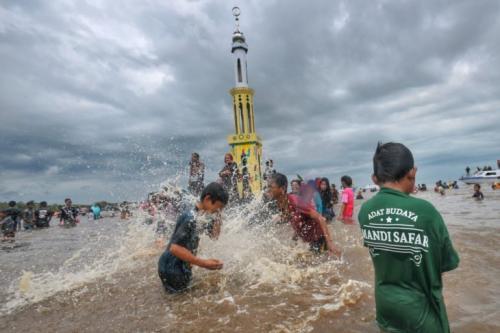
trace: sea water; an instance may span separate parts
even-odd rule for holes
[[[0,330],[29,332],[60,331],[89,332],[199,332],[377,332],[373,294],[373,269],[367,249],[363,247],[358,224],[346,225],[334,221],[330,226],[334,241],[343,251],[342,257],[337,259],[311,255],[306,244],[292,240],[292,231],[289,225],[275,225],[269,217],[263,221],[260,217],[261,203],[253,202],[246,206],[231,208],[224,213],[222,232],[218,240],[202,237],[198,253],[200,257],[221,259],[224,263],[223,271],[210,271],[194,267],[192,288],[186,293],[171,295],[165,293],[157,275],[157,261],[164,248],[157,240],[155,225],[143,224],[146,214],[137,210],[131,219],[106,218],[95,221],[84,218],[76,228],[65,229],[55,226],[48,229],[19,233],[17,239],[24,246],[0,252],[0,305]],[[451,326],[453,332],[500,332],[500,256],[498,252],[500,241],[500,191],[484,189],[485,201],[472,200],[472,187],[464,186],[458,190],[447,190],[445,197],[430,191],[415,195],[432,202],[442,214],[461,259],[460,267],[444,275],[444,294]],[[357,210],[364,200],[356,200]],[[170,228],[176,222],[169,220]]]

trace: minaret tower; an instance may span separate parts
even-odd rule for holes
[[[248,48],[244,34],[239,29],[239,21],[240,9],[234,6],[233,13],[235,20],[235,29],[232,38],[232,47],[231,51],[233,55],[235,79],[236,86],[230,90],[233,102],[234,124],[235,132],[227,138],[235,161],[238,165],[241,176],[238,185],[239,191],[243,198],[247,197],[250,190],[253,195],[258,195],[262,189],[261,165],[262,147],[262,142],[255,129],[254,104],[253,100],[254,90],[248,86],[247,54]]]

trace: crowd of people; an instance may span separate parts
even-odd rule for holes
[[[417,188],[423,190],[425,186],[415,185],[416,170],[411,152],[404,145],[397,143],[378,144],[373,159],[373,181],[381,190],[362,205],[357,216],[362,233],[364,246],[368,247],[375,270],[375,294],[378,325],[385,331],[403,331],[448,332],[449,327],[442,294],[442,273],[457,268],[460,259],[453,247],[444,222],[438,211],[427,201],[410,196]],[[176,219],[169,242],[158,263],[158,274],[166,291],[176,293],[188,290],[191,281],[193,265],[212,270],[218,270],[224,267],[223,261],[213,258],[206,259],[196,255],[201,232],[216,240],[222,229],[222,211],[225,207],[241,205],[253,197],[243,171],[238,166],[229,152],[224,157],[224,165],[218,174],[219,178],[205,186],[205,166],[198,153],[193,153],[191,157],[187,191],[165,187],[160,193],[153,193],[139,206],[150,217],[145,221],[150,224],[159,215]],[[338,244],[334,244],[331,228],[327,225],[336,220],[346,224],[353,224],[355,194],[352,177],[345,175],[340,178],[341,191],[325,177],[306,180],[299,176],[289,181],[285,175],[275,170],[273,160],[268,160],[263,175],[264,183],[263,196],[259,197],[262,209],[271,211],[271,224],[288,225],[295,241],[305,242],[314,255],[341,258],[342,252]],[[49,209],[46,202],[41,202],[37,208],[31,200],[22,212],[13,200],[7,209],[0,211],[0,221],[4,241],[12,242],[17,231],[23,228],[27,230],[48,228],[53,217],[57,216],[62,226],[72,227],[79,223],[79,211],[68,197],[57,213]],[[441,193],[447,188],[454,189],[459,188],[456,182],[446,183],[438,180],[435,191]],[[166,223],[164,218],[157,218],[157,232],[165,236]],[[473,197],[481,201],[484,197],[479,185],[475,185]],[[94,217],[100,217],[100,207],[93,205],[91,210]],[[356,199],[364,199],[362,190],[356,194]],[[238,182],[243,183],[243,190],[241,194],[238,188]],[[128,209],[122,208],[122,216],[129,214]],[[189,196],[197,201],[184,200]]]
[[[27,202],[24,210],[18,209],[16,201],[10,201],[8,204],[9,208],[0,211],[0,223],[3,236],[2,241],[5,242],[14,242],[16,233],[16,232],[23,230],[21,229],[28,230],[48,228],[55,213],[48,207],[47,202],[43,201],[36,208],[34,201]],[[71,199],[65,199],[65,204],[57,214],[60,220],[60,223],[65,226],[74,226],[77,222],[78,210],[74,207],[72,205]]]
[[[380,191],[361,206],[358,218],[365,245],[369,250],[375,270],[376,320],[383,331],[400,332],[449,332],[449,326],[442,294],[442,273],[455,269],[460,260],[452,245],[447,229],[439,212],[427,201],[410,196],[415,190],[416,171],[412,154],[407,147],[398,143],[378,144],[373,160],[373,182],[381,187]],[[340,196],[335,187],[331,185],[326,177],[305,182],[300,176],[290,182],[290,193],[288,178],[283,174],[271,169],[271,163],[267,164],[264,202],[273,202],[277,213],[273,221],[282,224],[288,224],[293,232],[293,239],[308,243],[311,252],[339,258],[342,250],[333,242],[332,235],[327,223],[336,217],[332,206],[340,200],[339,220],[348,223],[352,222],[354,203],[351,177],[347,176],[341,178],[343,190]],[[222,227],[221,212],[237,194],[235,183],[239,176],[231,155],[226,154],[224,167],[219,174],[220,180],[203,187],[196,203],[181,209],[169,242],[158,263],[158,274],[166,291],[176,293],[188,290],[192,276],[192,265],[212,270],[223,269],[223,261],[213,258],[205,259],[196,254],[200,238],[200,232],[205,232],[212,238],[217,239]],[[200,222],[206,215],[217,215],[210,228],[200,228]],[[197,161],[191,165],[200,170],[199,156],[193,154]],[[204,178],[195,172],[190,172],[198,180]],[[190,188],[202,188],[201,183]]]
[[[459,189],[459,187],[457,181],[445,182],[444,182],[440,180],[438,181],[437,181],[434,188],[434,192],[438,193],[442,196],[446,195],[446,190],[454,190]],[[481,191],[481,185],[479,184],[474,184],[472,198],[473,198],[479,201],[484,200],[484,195]],[[492,187],[493,190],[497,189],[497,184],[493,182]],[[500,189],[500,185],[498,188]]]
[[[79,216],[86,215],[90,218],[97,220],[101,218],[101,209],[100,205],[96,203],[88,207],[83,208],[73,206],[71,198],[66,198],[63,206],[53,209],[44,201],[40,202],[37,207],[34,201],[29,201],[24,205],[25,209],[20,209],[16,201],[10,201],[7,208],[0,211],[0,224],[2,235],[2,242],[14,243],[15,239],[16,233],[23,230],[28,231],[47,228],[50,227],[50,223],[56,218],[59,222],[59,226],[66,227],[75,227],[80,221]]]
[[[218,174],[219,178],[205,187],[204,182],[204,174],[205,166],[198,153],[193,153],[189,165],[188,191],[200,201],[186,205],[182,191],[167,188],[151,197],[140,206],[150,217],[146,220],[152,224],[153,217],[157,217],[157,233],[162,234],[165,216],[177,216],[177,222],[167,249],[159,260],[159,273],[166,289],[171,292],[183,290],[187,287],[191,278],[191,264],[211,269],[222,269],[222,263],[215,259],[203,260],[195,256],[199,230],[196,223],[199,216],[219,212],[224,206],[235,206],[246,203],[249,198],[243,183],[243,193],[238,192],[238,182],[245,183],[244,172],[240,171],[231,154],[227,153],[224,157],[224,165]],[[332,256],[340,256],[340,249],[334,245],[327,224],[336,219],[344,223],[353,223],[354,203],[353,179],[347,175],[340,178],[342,190],[340,194],[335,184],[331,184],[328,178],[318,178],[306,181],[300,176],[290,182],[291,192],[288,191],[288,180],[286,176],[276,171],[272,160],[267,160],[263,175],[264,185],[261,210],[269,209],[277,224],[289,223],[293,232],[295,240],[306,242],[314,253],[326,253]],[[215,214],[203,228],[213,238],[217,238],[221,223],[221,214]],[[338,218],[333,207],[339,203]]]
[[[299,176],[291,181],[291,193],[314,201],[316,210],[329,221],[333,220],[335,216],[334,207],[339,201],[339,192],[334,184],[330,184],[329,178],[317,178],[305,182],[302,177]],[[218,174],[220,178],[216,181],[220,183],[228,194],[230,203],[244,203],[254,198],[254,196],[249,189],[249,185],[245,181],[245,172],[240,170],[231,153],[227,153],[224,157],[224,165]],[[189,165],[188,191],[197,198],[204,187],[205,169],[205,164],[201,161],[199,153],[194,152],[191,157]],[[340,219],[346,222],[350,222],[352,217],[354,194],[352,186],[352,178],[346,175],[340,181],[342,185],[343,191]],[[263,176],[265,190],[268,182],[276,172],[273,160],[266,161]],[[242,182],[243,193],[238,193],[238,182]]]
[[[479,167],[476,167],[474,174],[476,174],[482,171],[491,171],[494,169],[490,166],[483,166],[483,168]],[[466,175],[469,176],[471,175],[471,169],[468,165],[465,169]],[[497,161],[498,168],[500,169],[500,162]]]
[[[435,183],[434,192],[438,193],[442,195],[445,195],[445,190],[450,189],[459,189],[459,187],[457,181],[445,182],[441,180],[439,180]]]

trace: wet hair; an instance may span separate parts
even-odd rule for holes
[[[481,187],[480,184],[474,184],[475,189],[477,187],[478,190],[482,188]]]
[[[285,190],[286,191],[288,187],[288,180],[286,176],[280,173],[275,173],[271,175],[270,180],[276,183],[280,188],[284,188]]]
[[[11,201],[8,203],[9,207],[13,207],[16,206],[16,201]]]
[[[380,183],[399,181],[414,167],[414,161],[412,153],[407,147],[400,143],[395,143],[391,142],[383,144],[379,141],[373,159],[373,163],[374,175]]]
[[[42,201],[41,203],[40,201],[40,207],[46,207],[47,206],[47,202],[46,201]]]
[[[208,184],[203,190],[200,197],[201,201],[203,201],[204,200],[206,196],[210,196],[211,202],[214,203],[218,201],[222,202],[225,206],[228,202],[228,194],[221,184],[214,182]]]
[[[321,196],[323,204],[329,204],[332,200],[333,195],[328,178],[325,177],[320,180],[319,192]],[[321,190],[321,183],[324,182],[326,183],[326,190]]]
[[[324,177],[320,179],[320,186],[322,182],[325,182],[327,186],[327,190],[331,189],[330,183],[328,178]]]
[[[348,187],[352,186],[352,178],[350,176],[346,175],[345,175],[341,177],[341,182],[346,183],[344,184],[348,186]]]

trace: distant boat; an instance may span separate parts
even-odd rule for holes
[[[372,192],[376,192],[381,188],[378,185],[372,184],[370,185],[366,185],[363,189],[363,190]]]
[[[496,182],[500,180],[500,169],[495,170],[483,171],[478,171],[478,172],[472,175],[466,176],[462,176],[459,180],[467,184],[475,184],[488,183],[492,183]]]

